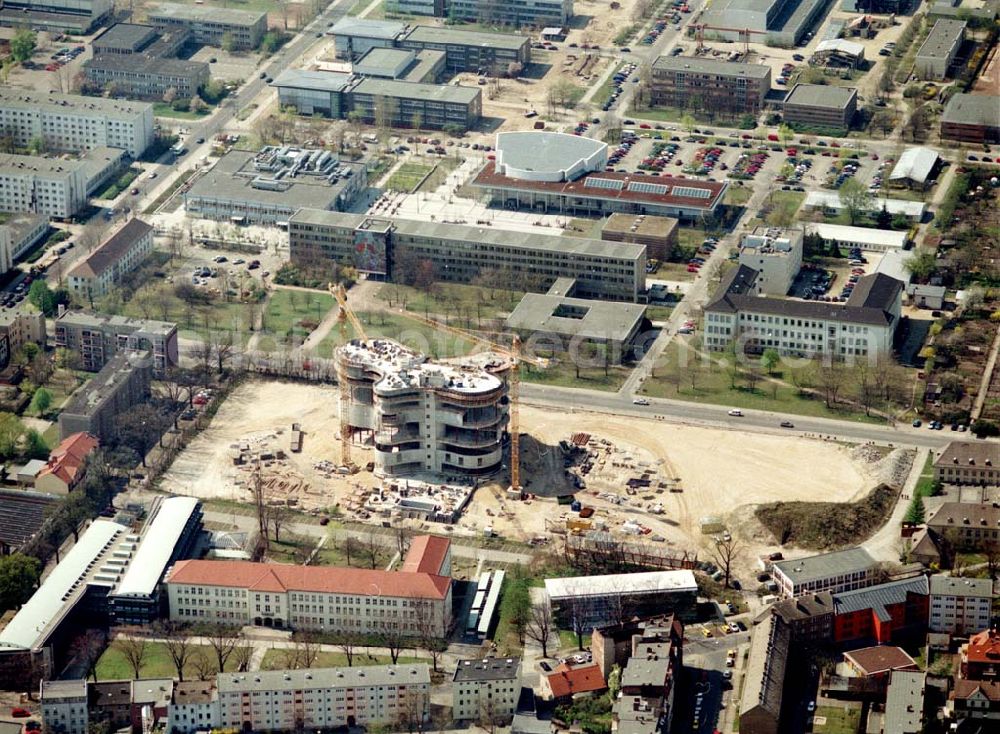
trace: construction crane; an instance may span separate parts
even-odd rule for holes
[[[346,374],[341,374],[338,360],[337,364],[338,370],[340,425],[341,441],[341,465],[348,468],[354,467],[351,461],[351,431],[349,419],[351,395]],[[343,285],[330,283],[328,289],[338,303],[338,311],[337,322],[339,327],[342,344],[347,342],[347,328],[348,322],[352,326],[355,338],[366,340],[367,336],[363,325],[347,304],[347,293]]]
[[[510,347],[506,347],[472,332],[461,329],[409,312],[407,316],[430,326],[473,342],[489,350],[510,358],[512,364],[508,381],[509,417],[509,432],[511,439],[510,463],[511,467],[511,489],[520,493],[522,488],[520,477],[519,390],[520,380],[520,364],[525,363],[541,367],[548,366],[548,360],[523,355],[521,351],[521,338],[513,333]]]
[[[739,36],[740,41],[744,46],[744,53],[749,54],[749,48],[750,36],[754,34],[761,35],[767,35],[767,31],[758,31],[747,28],[739,29],[711,26],[702,22],[693,24],[697,43],[696,50],[696,54],[699,54],[705,50],[704,39],[704,30],[708,30],[727,31],[731,32],[735,29]],[[707,0],[706,4],[699,13],[698,19],[701,20],[712,4],[712,0]]]

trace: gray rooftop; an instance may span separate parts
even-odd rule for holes
[[[328,32],[336,35],[383,39],[388,40],[394,39],[406,29],[406,24],[396,21],[385,21],[365,19],[351,16],[346,16],[339,20],[330,27]]]
[[[917,52],[917,58],[946,58],[963,36],[966,25],[965,21],[943,18],[937,20],[926,39]]]
[[[548,333],[581,338],[622,341],[637,329],[645,314],[645,306],[640,304],[569,298],[546,294],[526,293],[506,321],[507,327],[515,330]]]
[[[107,362],[92,380],[79,389],[63,407],[63,413],[69,415],[90,416],[116,393],[123,377],[144,364],[152,365],[151,352],[145,352],[124,350],[117,353]]]
[[[847,108],[852,99],[857,96],[857,88],[839,87],[828,85],[819,85],[799,83],[795,85],[784,101],[785,106],[790,104],[809,107],[842,110]]]
[[[75,114],[88,117],[102,117],[130,121],[152,110],[152,104],[143,102],[135,102],[77,95],[61,94],[0,86],[0,106],[9,109],[24,109],[32,112],[53,113],[64,115]]]
[[[44,222],[48,222],[48,216],[25,212],[18,212],[3,216],[3,221],[0,221],[0,227],[7,229],[11,233],[11,242],[16,243],[29,232],[34,230]]]
[[[876,562],[864,548],[851,548],[844,550],[801,558],[773,562],[774,567],[778,569],[796,585],[830,578],[843,574],[870,569],[876,567]]]
[[[890,180],[900,180],[907,179],[922,183],[926,182],[939,158],[938,154],[935,150],[925,147],[913,147],[907,149],[902,153],[889,176]]]
[[[833,594],[835,614],[841,614],[871,609],[882,622],[888,620],[892,617],[887,610],[888,606],[905,602],[909,594],[929,595],[929,584],[926,576],[919,576],[898,580],[850,591]],[[855,569],[844,568],[844,572]]]
[[[530,43],[530,37],[514,34],[509,34],[474,31],[457,28],[438,27],[421,25],[413,28],[402,40],[424,43],[445,44],[452,44],[516,50],[521,48],[526,44]]]
[[[53,701],[62,699],[87,698],[87,683],[86,679],[80,679],[76,680],[46,680],[41,682],[41,695],[42,701]]]
[[[929,577],[929,587],[931,596],[956,596],[969,597],[992,598],[993,594],[993,581],[987,578],[960,578],[936,574]]]
[[[470,104],[481,97],[481,90],[477,87],[471,87],[448,84],[437,84],[415,83],[386,79],[367,78],[352,86],[351,93],[414,99],[455,104]]]
[[[287,69],[272,81],[271,86],[293,88],[327,92],[342,92],[352,79],[352,74],[340,72],[312,71],[297,69]]]
[[[169,3],[160,3],[148,10],[148,17],[151,22],[156,18],[172,18],[180,20],[220,23],[236,26],[252,26],[262,20],[266,23],[266,13],[261,11],[252,11],[212,6],[204,6]]]
[[[153,40],[157,34],[157,29],[151,25],[127,23],[117,23],[93,40],[94,45],[122,49],[133,49]]]
[[[354,63],[353,70],[357,73],[371,73],[398,79],[410,64],[414,63],[416,55],[415,50],[395,48],[373,47]]]
[[[499,132],[496,137],[497,164],[521,170],[559,172],[570,171],[589,159],[596,162],[603,169],[607,159],[606,152],[608,145],[598,140],[570,134],[550,131]],[[587,170],[593,170],[594,166],[586,166]]]
[[[731,62],[699,57],[679,56],[660,56],[652,65],[653,70],[673,71],[690,71],[713,74],[729,77],[743,77],[761,79],[767,78],[770,73],[770,67],[762,64],[750,64],[738,62]]]
[[[457,667],[453,678],[453,682],[517,679],[520,665],[520,658],[485,658],[468,660],[461,659],[457,661]]]
[[[110,315],[74,310],[67,310],[62,316],[57,319],[57,324],[64,323],[89,328],[99,328],[103,326],[108,326],[112,328],[122,328],[165,336],[176,330],[176,323],[147,319],[142,319],[119,315]]]
[[[200,503],[195,497],[176,496],[163,499],[154,506],[153,513],[146,521],[138,549],[114,592],[115,596],[151,597],[164,573],[177,544],[190,519],[198,510]]]
[[[987,95],[959,93],[952,96],[942,113],[941,122],[946,123],[968,125],[980,125],[995,128],[1000,127],[1000,95]]]
[[[116,54],[102,54],[85,61],[83,65],[85,69],[102,69],[131,72],[140,74],[153,75],[194,76],[207,72],[208,64],[204,62],[152,55],[144,53],[126,55]]]
[[[83,168],[85,164],[79,160],[66,160],[62,158],[10,154],[2,153],[0,157],[0,173],[8,175],[17,175],[29,173],[33,173],[43,176],[62,176]]]
[[[741,716],[760,707],[776,719],[780,716],[782,697],[790,644],[790,632],[788,627],[772,614],[753,628],[739,709]]]
[[[924,700],[925,674],[920,671],[905,671],[895,670],[891,672],[890,682],[887,691],[883,730],[895,734],[918,734],[924,731]]]
[[[356,667],[302,669],[294,670],[279,670],[233,673],[220,673],[217,677],[217,687],[220,694],[252,690],[289,691],[308,689],[322,689],[348,687],[354,688],[391,685],[417,685],[430,683],[430,670],[427,664],[383,665]]]

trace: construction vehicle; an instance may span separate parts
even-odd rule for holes
[[[341,466],[353,473],[357,470],[351,459],[351,445],[352,435],[349,419],[351,397],[350,392],[349,382],[344,375],[339,374],[339,362],[338,364],[339,402],[341,445]],[[347,343],[347,323],[351,324],[355,338],[366,340],[367,336],[363,325],[348,305],[346,290],[342,284],[334,284],[330,283],[328,289],[337,302],[339,307],[337,319],[342,343]]]

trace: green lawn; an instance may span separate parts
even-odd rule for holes
[[[124,172],[116,181],[110,184],[98,195],[97,199],[107,200],[111,200],[115,198],[132,184],[138,176],[138,171],[130,169]]]
[[[609,75],[607,79],[598,89],[591,98],[596,104],[601,105],[611,94],[613,89],[616,84],[613,79],[614,75],[625,66],[624,62],[614,67],[613,71]]]
[[[141,671],[141,678],[176,678],[176,670],[165,643],[149,642],[145,661]],[[110,680],[133,679],[133,670],[122,653],[113,642],[104,652],[97,664],[96,673],[97,680]],[[185,667],[185,677],[196,677],[196,666],[193,659],[196,655],[205,655],[210,661],[215,660],[214,650],[209,645],[192,645],[193,652]],[[237,662],[231,657],[227,662],[227,670],[234,670]]]
[[[914,496],[927,497],[933,495],[934,483],[934,474],[933,470],[934,454],[930,452],[927,458],[921,474],[914,491]]]
[[[521,381],[530,383],[608,391],[616,391],[621,388],[631,371],[630,368],[611,365],[606,373],[603,366],[591,366],[581,367],[577,377],[577,371],[567,355],[561,355],[556,358],[555,362],[543,369],[530,366],[521,369]]]
[[[751,189],[747,187],[739,187],[731,185],[727,190],[725,200],[725,204],[729,206],[741,206],[747,203],[751,197],[752,193]]]
[[[259,346],[264,351],[271,351],[279,345],[289,345],[300,342],[316,328],[335,303],[334,299],[330,294],[319,291],[307,292],[289,289],[279,289],[271,293],[264,315],[264,331],[269,333],[269,338],[265,337],[259,340]]]
[[[186,120],[191,120],[200,119],[209,115],[212,110],[205,110],[198,112],[174,110],[170,105],[163,102],[154,102],[154,114],[155,116]]]
[[[860,709],[856,707],[824,706],[818,706],[815,713],[815,719],[825,718],[825,724],[814,724],[813,731],[824,734],[853,734],[857,731],[860,719]]]
[[[673,311],[673,307],[667,306],[648,306],[646,310],[646,316],[652,321],[664,321],[668,319]]]
[[[559,641],[559,650],[579,650],[579,647],[576,633],[571,630],[563,629],[558,629]],[[591,643],[591,634],[583,634],[583,646],[585,649],[590,647]]]
[[[171,285],[166,283],[142,289],[119,310],[126,315],[136,318],[154,318],[178,323],[181,336],[188,338],[195,336],[203,337],[220,332],[231,331],[246,339],[250,322],[250,306],[235,300],[225,301],[220,298],[213,298],[202,304],[188,305],[177,298]]]
[[[396,284],[383,284],[378,293],[378,298],[393,308],[401,308],[411,312],[447,320],[452,326],[465,329],[490,328],[494,325],[482,322],[503,318],[513,310],[524,295],[524,291],[440,282],[435,284],[432,291]]]
[[[433,171],[434,166],[430,165],[409,162],[401,165],[390,177],[386,184],[385,188],[389,190],[411,193],[423,180],[429,174]]]
[[[434,328],[402,314],[379,312],[358,312],[357,317],[362,323],[368,336],[381,336],[393,339],[435,358],[455,357],[470,353],[476,346],[473,341]],[[330,357],[334,348],[342,343],[339,328],[335,328],[317,345],[316,354],[320,357]],[[347,335],[348,340],[355,338],[354,330],[348,324]]]
[[[287,668],[289,664],[288,660],[289,654],[294,654],[294,650],[272,649],[266,651],[261,663],[261,670],[281,670]],[[342,652],[326,651],[320,651],[317,656],[312,668],[346,667],[348,663],[346,654]],[[360,651],[354,655],[353,665],[356,667],[393,664],[390,656],[384,655],[370,655],[361,648],[356,648]],[[400,655],[397,661],[398,664],[407,664],[428,662],[427,658]]]

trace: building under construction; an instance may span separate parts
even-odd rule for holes
[[[338,379],[347,387],[349,397],[346,402],[347,420],[341,422],[346,431],[341,440],[373,444],[375,453],[375,472],[380,475],[401,476],[427,472],[453,477],[480,477],[497,473],[503,465],[509,413],[508,380],[513,362],[498,355],[480,355],[450,362],[432,362],[426,356],[387,338],[355,339],[337,349],[336,355]]]

